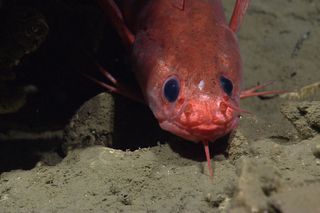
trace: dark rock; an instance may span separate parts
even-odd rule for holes
[[[64,142],[62,146],[65,155],[69,150],[82,147],[86,147],[94,145],[99,145],[112,146],[112,137],[114,126],[113,127],[114,113],[114,101],[113,96],[108,93],[101,93],[86,102],[78,111],[73,117],[68,125],[65,130],[64,137]]]

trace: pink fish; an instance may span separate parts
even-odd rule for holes
[[[255,91],[266,86],[260,86],[241,92],[242,76],[242,64],[238,42],[236,35],[248,6],[250,0],[237,0],[230,22],[228,23],[220,0],[127,0],[116,3],[112,0],[97,0],[107,17],[113,24],[130,54],[134,72],[142,93],[130,91],[126,89],[104,69],[100,67],[101,71],[114,85],[97,82],[101,85],[114,92],[136,99],[143,100],[150,108],[157,119],[161,128],[190,141],[203,143],[210,173],[213,177],[208,144],[229,133],[237,127],[240,115],[244,111],[239,108],[240,98],[268,94],[280,93],[279,91],[257,92]]]

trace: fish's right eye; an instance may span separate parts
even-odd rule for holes
[[[163,88],[163,94],[165,98],[168,102],[172,103],[176,101],[179,95],[180,89],[180,85],[179,81],[176,76],[170,76],[165,82]]]
[[[233,84],[232,84],[231,80],[230,80],[227,78],[223,76],[221,76],[220,79],[220,83],[222,88],[227,95],[230,96],[232,95],[233,88]]]

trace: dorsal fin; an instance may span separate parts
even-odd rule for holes
[[[174,7],[178,8],[178,9],[183,11],[185,6],[185,0],[172,0],[172,3]]]
[[[236,0],[235,8],[234,8],[232,16],[230,21],[229,26],[233,32],[234,30],[235,34],[239,29],[242,22],[247,9],[249,4],[250,0]]]

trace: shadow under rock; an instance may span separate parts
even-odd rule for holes
[[[57,140],[45,141],[40,140],[34,141],[18,140],[20,141],[1,141],[0,158],[0,173],[20,169],[25,170],[29,170],[35,167],[38,162],[40,161],[46,165],[51,166],[58,164],[62,159],[61,151],[57,148],[61,142]]]
[[[157,121],[150,110],[147,106],[130,100],[120,96],[116,96],[115,101],[115,114],[113,144],[113,148],[124,150],[134,150],[139,148],[150,147],[155,146],[160,143],[164,143],[167,139],[170,134],[162,130],[159,126]]]

